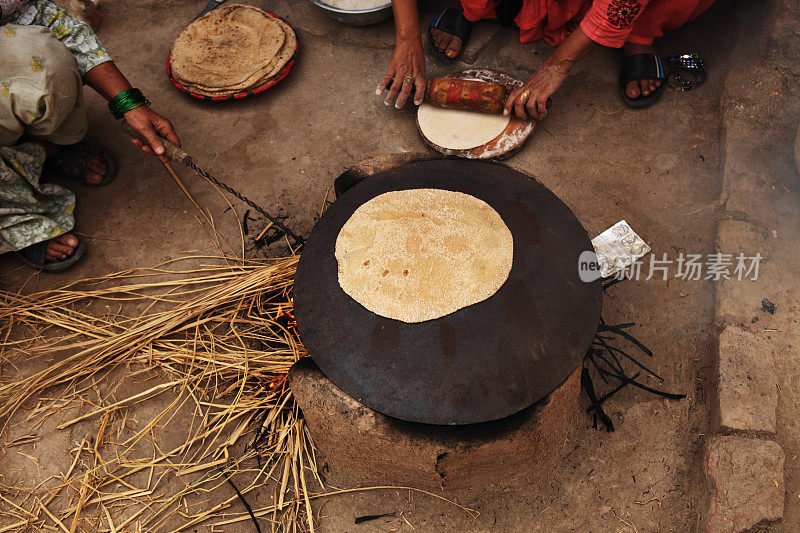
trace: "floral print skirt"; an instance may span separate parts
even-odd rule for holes
[[[44,147],[36,143],[26,143],[15,145],[23,134],[45,139],[56,144],[72,144],[81,140],[86,133],[87,123],[82,94],[81,79],[75,59],[69,50],[57,40],[49,29],[43,27],[7,24],[0,26],[0,253],[19,250],[33,244],[51,239],[70,231],[74,224],[75,197],[73,193],[58,185],[41,182],[45,153]]]
[[[18,250],[39,242],[45,241],[66,233],[71,230],[74,224],[73,212],[75,207],[75,195],[70,191],[53,183],[41,183],[42,168],[44,164],[45,154],[44,148],[36,143],[25,143],[12,147],[0,147],[0,253]]]

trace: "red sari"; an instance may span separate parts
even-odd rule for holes
[[[524,43],[543,38],[549,43],[555,46],[559,44],[578,26],[592,40],[602,45],[615,48],[622,47],[625,42],[648,45],[667,31],[678,27],[696,17],[712,4],[714,0],[524,0],[523,6],[515,20],[520,29],[520,41]],[[470,21],[495,18],[496,0],[461,0],[465,16]]]

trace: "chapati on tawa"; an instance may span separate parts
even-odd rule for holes
[[[286,33],[276,19],[265,12],[251,6],[235,4],[216,9],[192,23],[183,30],[174,43],[171,58],[173,74],[178,80],[210,88],[224,89],[233,85],[245,83],[249,79],[256,81],[270,71],[270,66],[286,40]]]
[[[422,322],[442,317],[491,297],[505,282],[511,270],[513,258],[513,239],[510,231],[498,213],[484,201],[464,193],[440,189],[411,189],[384,193],[361,205],[344,225],[338,235],[335,246],[339,283],[343,291],[363,306],[377,315],[410,323]]]

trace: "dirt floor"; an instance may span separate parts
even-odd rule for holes
[[[456,494],[459,503],[480,513],[475,519],[449,503],[405,491],[378,491],[334,497],[315,507],[322,531],[686,531],[695,528],[705,489],[699,463],[704,436],[708,433],[715,339],[713,282],[653,279],[620,283],[605,294],[604,317],[608,323],[637,322],[632,332],[655,352],[651,367],[664,378],[663,388],[688,394],[686,400],[670,401],[627,389],[606,404],[618,430],[612,433],[596,430],[586,415],[573,450],[555,471],[530,473],[526,482],[512,488]],[[104,1],[100,36],[123,71],[175,125],[185,147],[202,166],[271,211],[288,215],[288,225],[308,233],[337,174],[360,160],[392,152],[425,151],[411,112],[385,107],[373,92],[386,67],[394,38],[391,22],[366,29],[338,26],[306,0],[246,1],[285,17],[298,31],[301,53],[291,77],[262,96],[233,103],[207,104],[185,97],[170,85],[164,65],[174,37],[206,2],[182,0]],[[506,163],[533,175],[560,197],[575,213],[592,236],[624,218],[651,245],[656,256],[713,253],[722,184],[723,115],[720,104],[734,42],[733,23],[737,3],[720,0],[698,20],[666,36],[658,45],[664,54],[698,51],[709,67],[709,79],[701,88],[684,93],[666,90],[660,104],[645,110],[629,110],[618,96],[619,51],[597,49],[576,67],[526,146]],[[211,243],[194,217],[193,207],[157,161],[132,148],[98,96],[89,94],[91,140],[101,141],[119,155],[121,170],[116,182],[103,189],[78,188],[77,230],[90,247],[84,262],[66,274],[33,276],[14,257],[0,257],[0,283],[6,288],[42,289],[66,281],[164,261],[189,250],[211,249]],[[463,63],[446,67],[430,59],[428,75],[442,75],[465,66],[492,67],[525,78],[552,50],[544,43],[520,46],[515,33],[490,24],[478,24]],[[55,418],[40,430],[43,438],[37,445],[0,450],[0,473],[7,478],[36,480],[65,466],[71,436],[54,430]],[[198,202],[210,210],[222,235],[239,247],[239,227],[219,194],[184,170],[183,179]],[[143,419],[170,400],[166,395],[131,409],[130,416]],[[114,394],[119,398],[153,386],[130,379]],[[795,474],[786,485],[794,516],[800,479]],[[385,513],[397,515],[354,526],[354,517]],[[440,2],[423,3],[423,22],[427,25]],[[163,438],[180,441],[181,421]],[[268,491],[251,501],[252,506],[269,504]],[[42,468],[20,453],[39,457]],[[12,440],[21,426],[2,437]],[[231,531],[250,531],[247,523]],[[91,420],[83,431],[92,432]]]

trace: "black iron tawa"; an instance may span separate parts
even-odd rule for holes
[[[600,324],[601,281],[585,283],[578,276],[579,253],[593,249],[587,232],[565,204],[535,179],[501,164],[457,159],[443,159],[414,162],[376,173],[352,187],[327,210],[315,226],[302,252],[294,285],[294,305],[300,336],[310,355],[329,379],[345,392],[372,409],[403,420],[434,424],[468,424],[500,419],[532,405],[560,385],[579,366]],[[338,232],[360,205],[385,192],[419,188],[437,188],[466,193],[485,201],[497,211],[511,231],[514,241],[513,267],[504,285],[492,297],[439,319],[412,324],[378,316],[357,303],[340,288],[334,251]]]

